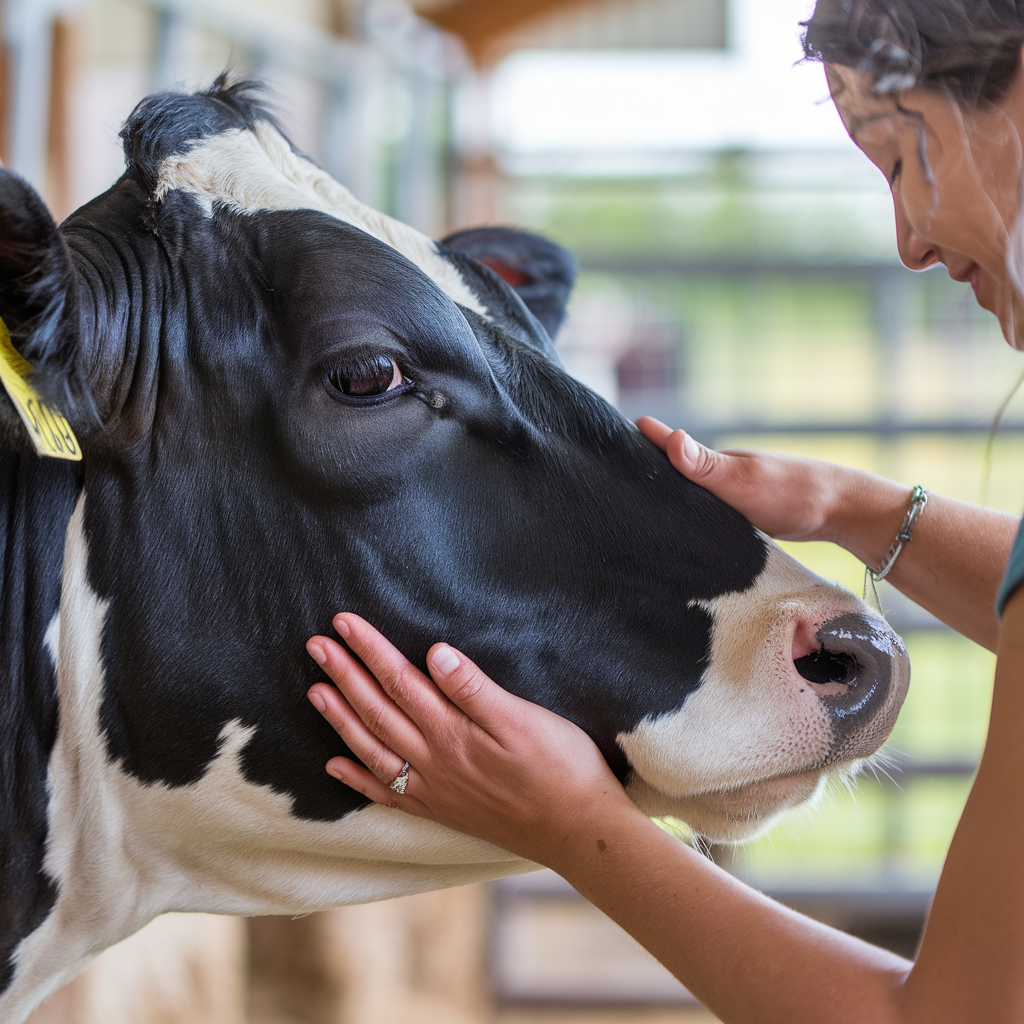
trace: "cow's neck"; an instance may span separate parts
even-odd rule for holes
[[[39,458],[31,453],[0,446],[0,525],[4,531],[0,553],[0,780],[0,860],[5,866],[4,888],[0,894],[0,992],[9,979],[10,956],[20,939],[35,928],[50,910],[56,897],[55,887],[42,870],[47,833],[47,766],[57,729],[57,699],[54,661],[47,642],[47,632],[55,618],[59,606],[65,534],[80,484],[67,464]]]

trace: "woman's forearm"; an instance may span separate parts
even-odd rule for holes
[[[913,533],[913,539],[904,547],[887,579],[895,587],[954,629],[992,651],[996,649],[1000,626],[995,610],[995,600],[1020,518],[932,493]],[[880,565],[904,519],[911,488],[867,473],[848,471],[828,527],[831,537],[871,568]]]
[[[901,990],[912,964],[898,957],[799,915],[739,882],[645,818],[633,805],[610,801],[573,826],[574,837],[553,866],[587,898],[634,937],[726,1023],[745,1024],[900,1024]]]

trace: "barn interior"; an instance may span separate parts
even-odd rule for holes
[[[225,65],[268,81],[295,142],[365,201],[435,236],[486,223],[514,224],[545,233],[578,254],[582,275],[559,346],[568,369],[631,416],[651,413],[713,445],[769,448],[839,461],[1015,513],[1023,506],[1024,411],[1020,398],[1008,398],[1023,369],[992,320],[941,272],[912,275],[897,260],[887,183],[852,146],[829,102],[821,67],[800,63],[799,24],[810,0],[311,0],[0,0],[0,160],[40,188],[58,219],[108,187],[123,169],[116,131],[138,99],[157,88],[205,86]],[[555,874],[539,874],[291,920],[165,917],[114,949],[37,1011],[30,1024],[696,1024],[715,1020],[665,971]],[[715,861],[792,907],[905,954],[912,953],[983,743],[994,658],[882,584],[880,600],[911,651],[915,684],[887,749],[888,763],[745,847],[709,849]],[[826,545],[790,545],[791,552],[815,570],[859,592],[864,568],[850,556]],[[667,821],[685,842],[685,825]]]

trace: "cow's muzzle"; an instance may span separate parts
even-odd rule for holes
[[[820,649],[795,660],[796,670],[819,690],[819,699],[827,711],[833,730],[833,741],[821,767],[844,763],[874,753],[890,734],[907,692],[910,674],[909,658],[901,639],[884,621],[857,614],[845,614],[824,623],[816,634]]]

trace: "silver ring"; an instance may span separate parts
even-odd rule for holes
[[[410,764],[406,761],[399,773],[388,787],[400,795],[404,795],[408,781],[408,775]]]

